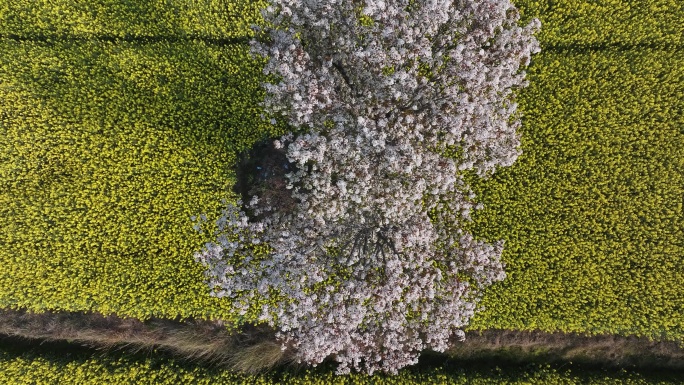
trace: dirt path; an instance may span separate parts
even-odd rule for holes
[[[207,360],[241,371],[253,372],[291,361],[291,356],[281,351],[280,346],[274,339],[272,330],[265,326],[250,326],[238,333],[231,333],[217,322],[203,321],[192,321],[180,322],[171,320],[153,319],[143,322],[136,320],[96,314],[68,313],[50,313],[36,314],[12,310],[0,310],[0,334],[39,341],[66,341],[95,348],[125,348],[137,351],[161,348],[186,358]],[[605,335],[601,336],[585,336],[573,334],[489,330],[482,332],[468,332],[464,342],[455,342],[447,357],[454,359],[520,363],[535,362],[570,362],[610,368],[668,369],[684,370],[684,348],[674,342],[657,342],[642,338]]]

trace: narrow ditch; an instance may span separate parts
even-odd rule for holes
[[[134,354],[156,354],[248,373],[255,373],[270,369],[297,366],[288,352],[283,352],[274,337],[274,330],[265,325],[247,325],[238,331],[230,331],[217,321],[152,319],[144,321],[90,313],[47,312],[38,314],[17,310],[0,310],[0,346],[35,348],[48,346],[53,352],[84,352],[101,353],[116,350]],[[521,366],[527,364],[548,364],[561,365],[570,363],[592,369],[629,369],[647,372],[666,372],[684,373],[684,349],[680,344],[670,341],[651,341],[645,338],[607,335],[591,336],[572,334],[495,330],[487,330],[482,332],[467,332],[465,342],[454,342],[452,349],[445,353],[425,352],[421,357],[421,366],[435,366],[458,362],[457,366]]]

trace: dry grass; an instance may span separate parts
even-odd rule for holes
[[[219,322],[193,320],[184,322],[170,320],[154,319],[143,322],[133,319],[124,319],[111,316],[105,317],[98,314],[63,313],[43,313],[39,314],[13,310],[1,310],[0,315],[0,333],[11,336],[50,341],[66,341],[105,350],[124,349],[135,352],[150,350],[158,348],[166,350],[185,359],[210,363],[247,373],[257,373],[293,361],[289,351],[283,351],[274,336],[274,330],[264,325],[255,326],[247,325],[239,331],[230,331]]]
[[[673,341],[654,341],[633,336],[626,337],[613,335],[585,335],[570,333],[552,333],[494,330],[488,330],[480,332],[467,332],[465,342],[454,341],[448,355],[462,359],[475,359],[496,357],[515,362],[541,361],[546,362],[572,362],[616,368],[631,367],[649,369],[663,368],[672,369],[684,369],[684,345]]]
[[[194,320],[183,322],[160,319],[144,321],[92,314],[70,313],[44,313],[38,314],[12,310],[0,310],[0,334],[45,341],[67,341],[101,349],[126,349],[134,351],[151,351],[155,349],[164,349],[185,359],[215,364],[232,370],[251,374],[265,371],[284,364],[294,367],[291,349],[284,351],[274,337],[275,331],[266,325],[247,325],[237,331],[231,331],[219,321],[200,321]],[[684,369],[684,347],[674,342],[658,342],[642,338],[605,335],[589,336],[573,334],[489,330],[481,332],[468,332],[465,342],[452,341],[452,348],[446,353],[452,358],[468,360],[497,360],[522,363],[527,362],[572,362],[611,367],[617,367]]]

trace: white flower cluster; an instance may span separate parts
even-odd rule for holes
[[[288,160],[297,167],[286,177],[297,206],[294,211],[278,211],[278,202],[262,201],[256,196],[246,206],[262,219],[251,221],[239,207],[229,205],[219,223],[219,238],[195,257],[208,267],[207,273],[214,295],[233,297],[235,306],[245,312],[256,294],[269,299],[273,289],[289,300],[264,307],[261,319],[278,328],[284,347],[294,347],[301,361],[316,365],[332,354],[339,363],[338,374],[348,373],[350,369],[396,373],[399,368],[416,363],[422,349],[445,350],[452,334],[463,336],[461,329],[473,315],[482,288],[506,277],[500,259],[503,241],[490,245],[477,241],[459,228],[459,223],[469,219],[474,197],[459,175],[459,170],[472,169],[485,178],[499,166],[510,166],[520,154],[515,103],[509,101],[514,88],[526,86],[522,69],[540,48],[533,34],[541,25],[536,19],[524,28],[517,26],[519,15],[509,0],[272,0],[264,15],[271,28],[261,30],[267,38],[252,41],[253,53],[269,57],[264,73],[278,75],[280,83],[267,85],[266,109],[286,116],[292,126],[308,128],[304,135],[289,134],[275,142],[277,148],[286,148]],[[266,258],[255,255],[250,245],[266,242],[272,251]],[[464,154],[458,162],[442,154],[457,145]]]

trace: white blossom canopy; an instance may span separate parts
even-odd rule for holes
[[[339,364],[338,374],[348,373],[350,369],[396,373],[399,368],[416,363],[422,349],[445,350],[452,335],[464,336],[462,329],[473,315],[482,289],[505,276],[501,259],[503,240],[487,245],[461,229],[460,223],[470,219],[474,196],[458,171],[472,169],[485,178],[499,167],[512,165],[521,153],[513,91],[527,85],[522,67],[529,65],[532,54],[541,50],[533,34],[541,25],[536,19],[524,27],[518,27],[519,14],[509,0],[353,0],[271,0],[264,14],[268,27],[255,29],[263,35],[251,42],[253,53],[269,58],[263,73],[277,75],[279,83],[266,83],[266,111],[284,116],[293,127],[305,128],[306,134],[289,134],[276,141],[296,170],[286,175],[297,208],[279,211],[278,203],[255,196],[243,208],[230,204],[219,220],[218,239],[194,257],[208,267],[207,275],[213,295],[232,298],[235,306],[245,314],[254,295],[273,300],[264,308],[260,319],[278,328],[283,347],[294,348],[300,360],[315,365],[332,355]],[[267,256],[255,254],[251,245],[266,243],[271,251]],[[461,156],[445,156],[456,148]]]

